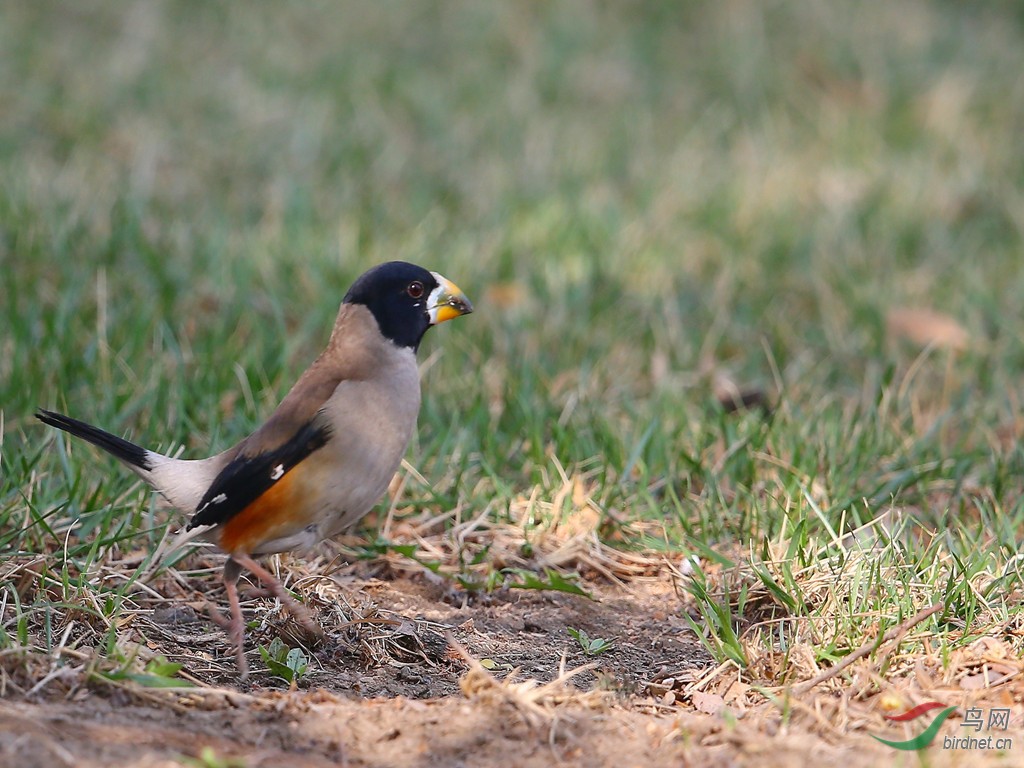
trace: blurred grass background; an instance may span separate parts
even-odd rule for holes
[[[664,530],[643,544],[702,549],[787,536],[786,522],[862,524],[893,508],[904,509],[957,554],[984,553],[997,572],[1013,561],[1024,515],[1021,453],[1024,277],[1024,15],[1017,3],[567,2],[95,2],[8,2],[0,8],[0,397],[3,429],[0,518],[8,551],[53,551],[73,527],[82,553],[95,553],[89,531],[113,529],[100,548],[144,529],[145,491],[82,445],[66,455],[30,415],[37,406],[55,407],[159,449],[183,445],[190,456],[221,449],[261,421],[325,341],[340,298],[355,275],[383,259],[411,260],[447,274],[475,300],[477,314],[432,332],[423,347],[425,403],[410,460],[436,488],[426,502],[500,515],[535,487],[548,499],[560,484],[555,466],[586,474],[593,498],[616,519],[656,521]],[[886,318],[907,307],[937,310],[966,334],[956,348],[926,350],[893,334]],[[725,383],[762,389],[777,406],[774,416],[724,413],[714,395]]]

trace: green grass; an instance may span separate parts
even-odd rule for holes
[[[602,518],[599,532],[616,547],[696,554],[701,562],[694,614],[721,658],[749,658],[741,645],[782,650],[810,636],[822,660],[836,659],[935,599],[948,604],[929,626],[943,643],[959,646],[999,623],[1018,622],[1024,459],[1019,443],[1023,373],[1024,91],[1024,19],[1014,4],[906,3],[821,7],[798,3],[504,4],[454,3],[216,4],[12,3],[0,9],[0,547],[8,563],[36,562],[47,589],[25,604],[7,580],[0,647],[48,650],[61,640],[46,621],[65,603],[94,612],[89,621],[108,626],[134,584],[95,576],[124,550],[152,551],[172,518],[114,462],[50,433],[31,418],[36,406],[55,407],[156,448],[196,456],[224,448],[260,423],[325,341],[339,300],[353,278],[375,262],[399,257],[442,271],[471,295],[478,313],[431,333],[423,347],[425,402],[409,459],[429,485],[410,480],[404,508],[516,523],[524,499],[536,498],[538,530],[575,513],[560,491],[577,476]],[[953,317],[971,336],[966,350],[924,349],[889,334],[885,318],[902,307],[929,307]],[[772,414],[722,412],[714,394],[723,381],[760,388],[776,406]]]

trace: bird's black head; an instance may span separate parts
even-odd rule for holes
[[[395,261],[381,264],[369,270],[357,279],[344,298],[343,303],[364,305],[371,311],[382,334],[398,346],[417,349],[424,334],[430,326],[472,311],[471,303],[454,284],[439,274],[410,263]]]

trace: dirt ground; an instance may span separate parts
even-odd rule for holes
[[[246,613],[262,619],[246,640],[253,676],[242,686],[231,670],[231,652],[223,633],[201,614],[203,606],[165,599],[156,610],[141,610],[124,618],[123,636],[180,663],[196,688],[164,690],[139,686],[70,682],[58,675],[29,693],[0,697],[0,766],[204,766],[211,768],[234,766],[504,766],[811,765],[843,761],[848,765],[919,765],[916,753],[899,753],[872,740],[864,728],[838,729],[829,713],[787,712],[770,705],[751,707],[749,686],[717,685],[717,668],[683,620],[680,600],[667,577],[638,578],[625,585],[591,585],[597,600],[564,593],[509,590],[470,600],[424,578],[391,574],[381,579],[364,576],[329,582],[305,596],[332,639],[313,652],[309,670],[294,689],[267,673],[254,648],[290,631],[294,625],[265,599],[249,600]],[[1013,764],[1012,756],[939,750],[930,754],[932,765]],[[589,657],[566,630],[571,627],[614,642],[609,650]],[[570,678],[565,672],[591,665]]]

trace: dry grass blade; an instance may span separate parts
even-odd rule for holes
[[[470,667],[460,680],[460,689],[467,698],[491,706],[508,706],[521,716],[526,723],[535,729],[547,725],[553,729],[559,720],[572,718],[566,715],[561,709],[568,706],[590,710],[601,710],[610,707],[610,697],[607,692],[594,690],[586,692],[579,691],[568,684],[572,678],[595,667],[593,662],[564,672],[554,679],[544,684],[534,679],[515,680],[516,671],[511,672],[506,679],[500,680],[493,675],[448,633],[447,638],[450,645],[466,663]]]

